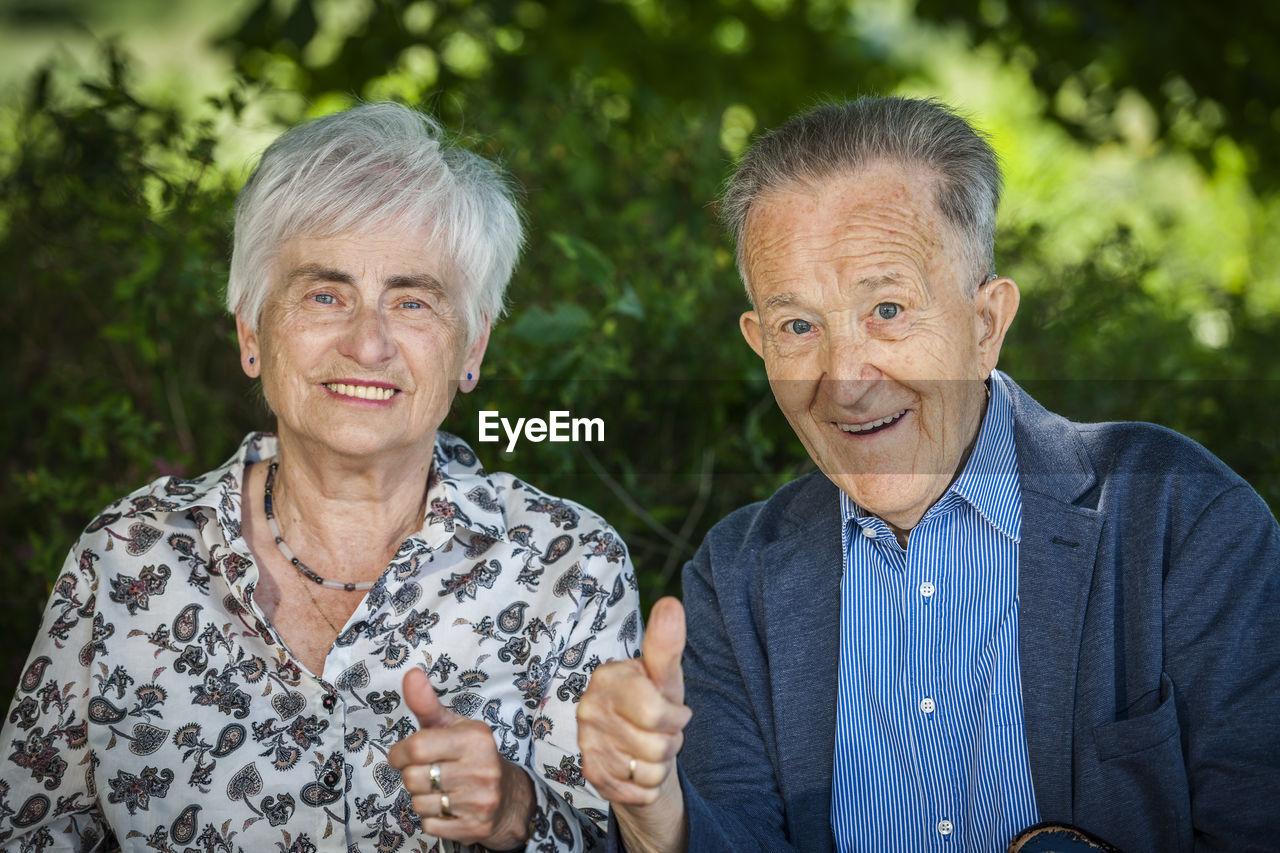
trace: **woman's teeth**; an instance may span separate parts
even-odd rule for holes
[[[337,394],[369,400],[388,400],[396,393],[395,389],[375,386],[352,385],[340,383],[325,383],[325,387]]]

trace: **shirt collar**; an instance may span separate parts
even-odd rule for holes
[[[246,465],[274,456],[277,452],[278,440],[272,433],[255,432],[247,435],[233,455],[219,467],[193,479],[170,476],[156,481],[151,488],[152,495],[164,494],[166,498],[159,510],[173,512],[183,512],[198,507],[207,507],[218,513],[221,522],[223,514],[233,510],[237,518],[243,489],[242,481]]]
[[[494,539],[507,540],[508,529],[498,487],[486,473],[471,448],[462,440],[448,433],[437,431],[427,498],[428,508],[420,536],[429,543],[441,544],[459,528]],[[184,512],[196,507],[207,507],[215,511],[221,524],[238,526],[245,466],[274,457],[278,451],[278,438],[272,433],[257,432],[247,435],[233,456],[218,468],[192,480],[170,477],[157,481],[151,492],[155,497],[164,496],[156,509],[163,511]]]
[[[1020,538],[1020,506],[1012,413],[1007,388],[999,371],[993,371],[989,380],[990,398],[974,448],[960,476],[948,490],[970,504],[993,526],[1009,539],[1017,543]]]
[[[922,522],[932,516],[949,510],[958,498],[972,505],[984,519],[1014,543],[1020,541],[1020,514],[1019,483],[1015,452],[1012,410],[1003,374],[993,370],[988,382],[990,397],[973,451],[956,481],[923,516]],[[846,530],[849,523],[865,526],[880,523],[841,491],[840,504]]]
[[[451,533],[458,527],[497,540],[508,540],[508,528],[499,489],[480,464],[473,450],[460,438],[444,432],[437,432],[433,456],[434,460],[428,492],[428,507],[422,534],[430,542],[433,538],[429,533],[434,530],[443,529]]]

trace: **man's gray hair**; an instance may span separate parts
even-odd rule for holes
[[[878,161],[924,166],[935,172],[937,208],[962,238],[962,249],[974,275],[970,295],[994,270],[994,230],[1002,183],[998,158],[984,134],[937,100],[896,97],[862,97],[850,102],[824,104],[792,118],[755,141],[726,185],[721,213],[736,243],[739,270],[746,285],[743,233],[751,206],[762,196],[807,185],[816,186],[838,173],[849,173]]]
[[[523,244],[523,228],[509,178],[500,168],[483,158],[449,143],[435,119],[402,105],[386,102],[366,104],[297,125],[271,144],[236,200],[233,250],[227,292],[227,308],[256,329],[272,284],[271,273],[278,253],[287,241],[297,236],[320,237],[382,229],[424,228],[428,242],[443,248],[464,280],[463,312],[468,344],[480,333],[485,320],[495,323],[504,310],[504,293]]]

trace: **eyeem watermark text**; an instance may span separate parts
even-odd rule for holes
[[[546,440],[553,442],[604,442],[604,422],[602,418],[573,418],[568,411],[550,411],[547,420],[540,418],[517,418],[513,424],[509,419],[501,417],[497,410],[483,410],[478,413],[479,420],[478,441],[483,442],[496,442],[502,440],[497,431],[500,424],[508,442],[505,451],[512,452],[521,436],[536,443]]]

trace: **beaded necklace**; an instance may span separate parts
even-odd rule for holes
[[[294,555],[282,536],[273,512],[273,488],[275,475],[278,468],[278,460],[273,460],[269,465],[265,485],[264,508],[269,528],[282,555],[289,560],[298,572],[310,580],[327,588],[343,591],[367,591],[375,585],[376,581],[366,581],[357,583],[333,581],[320,576]]]

